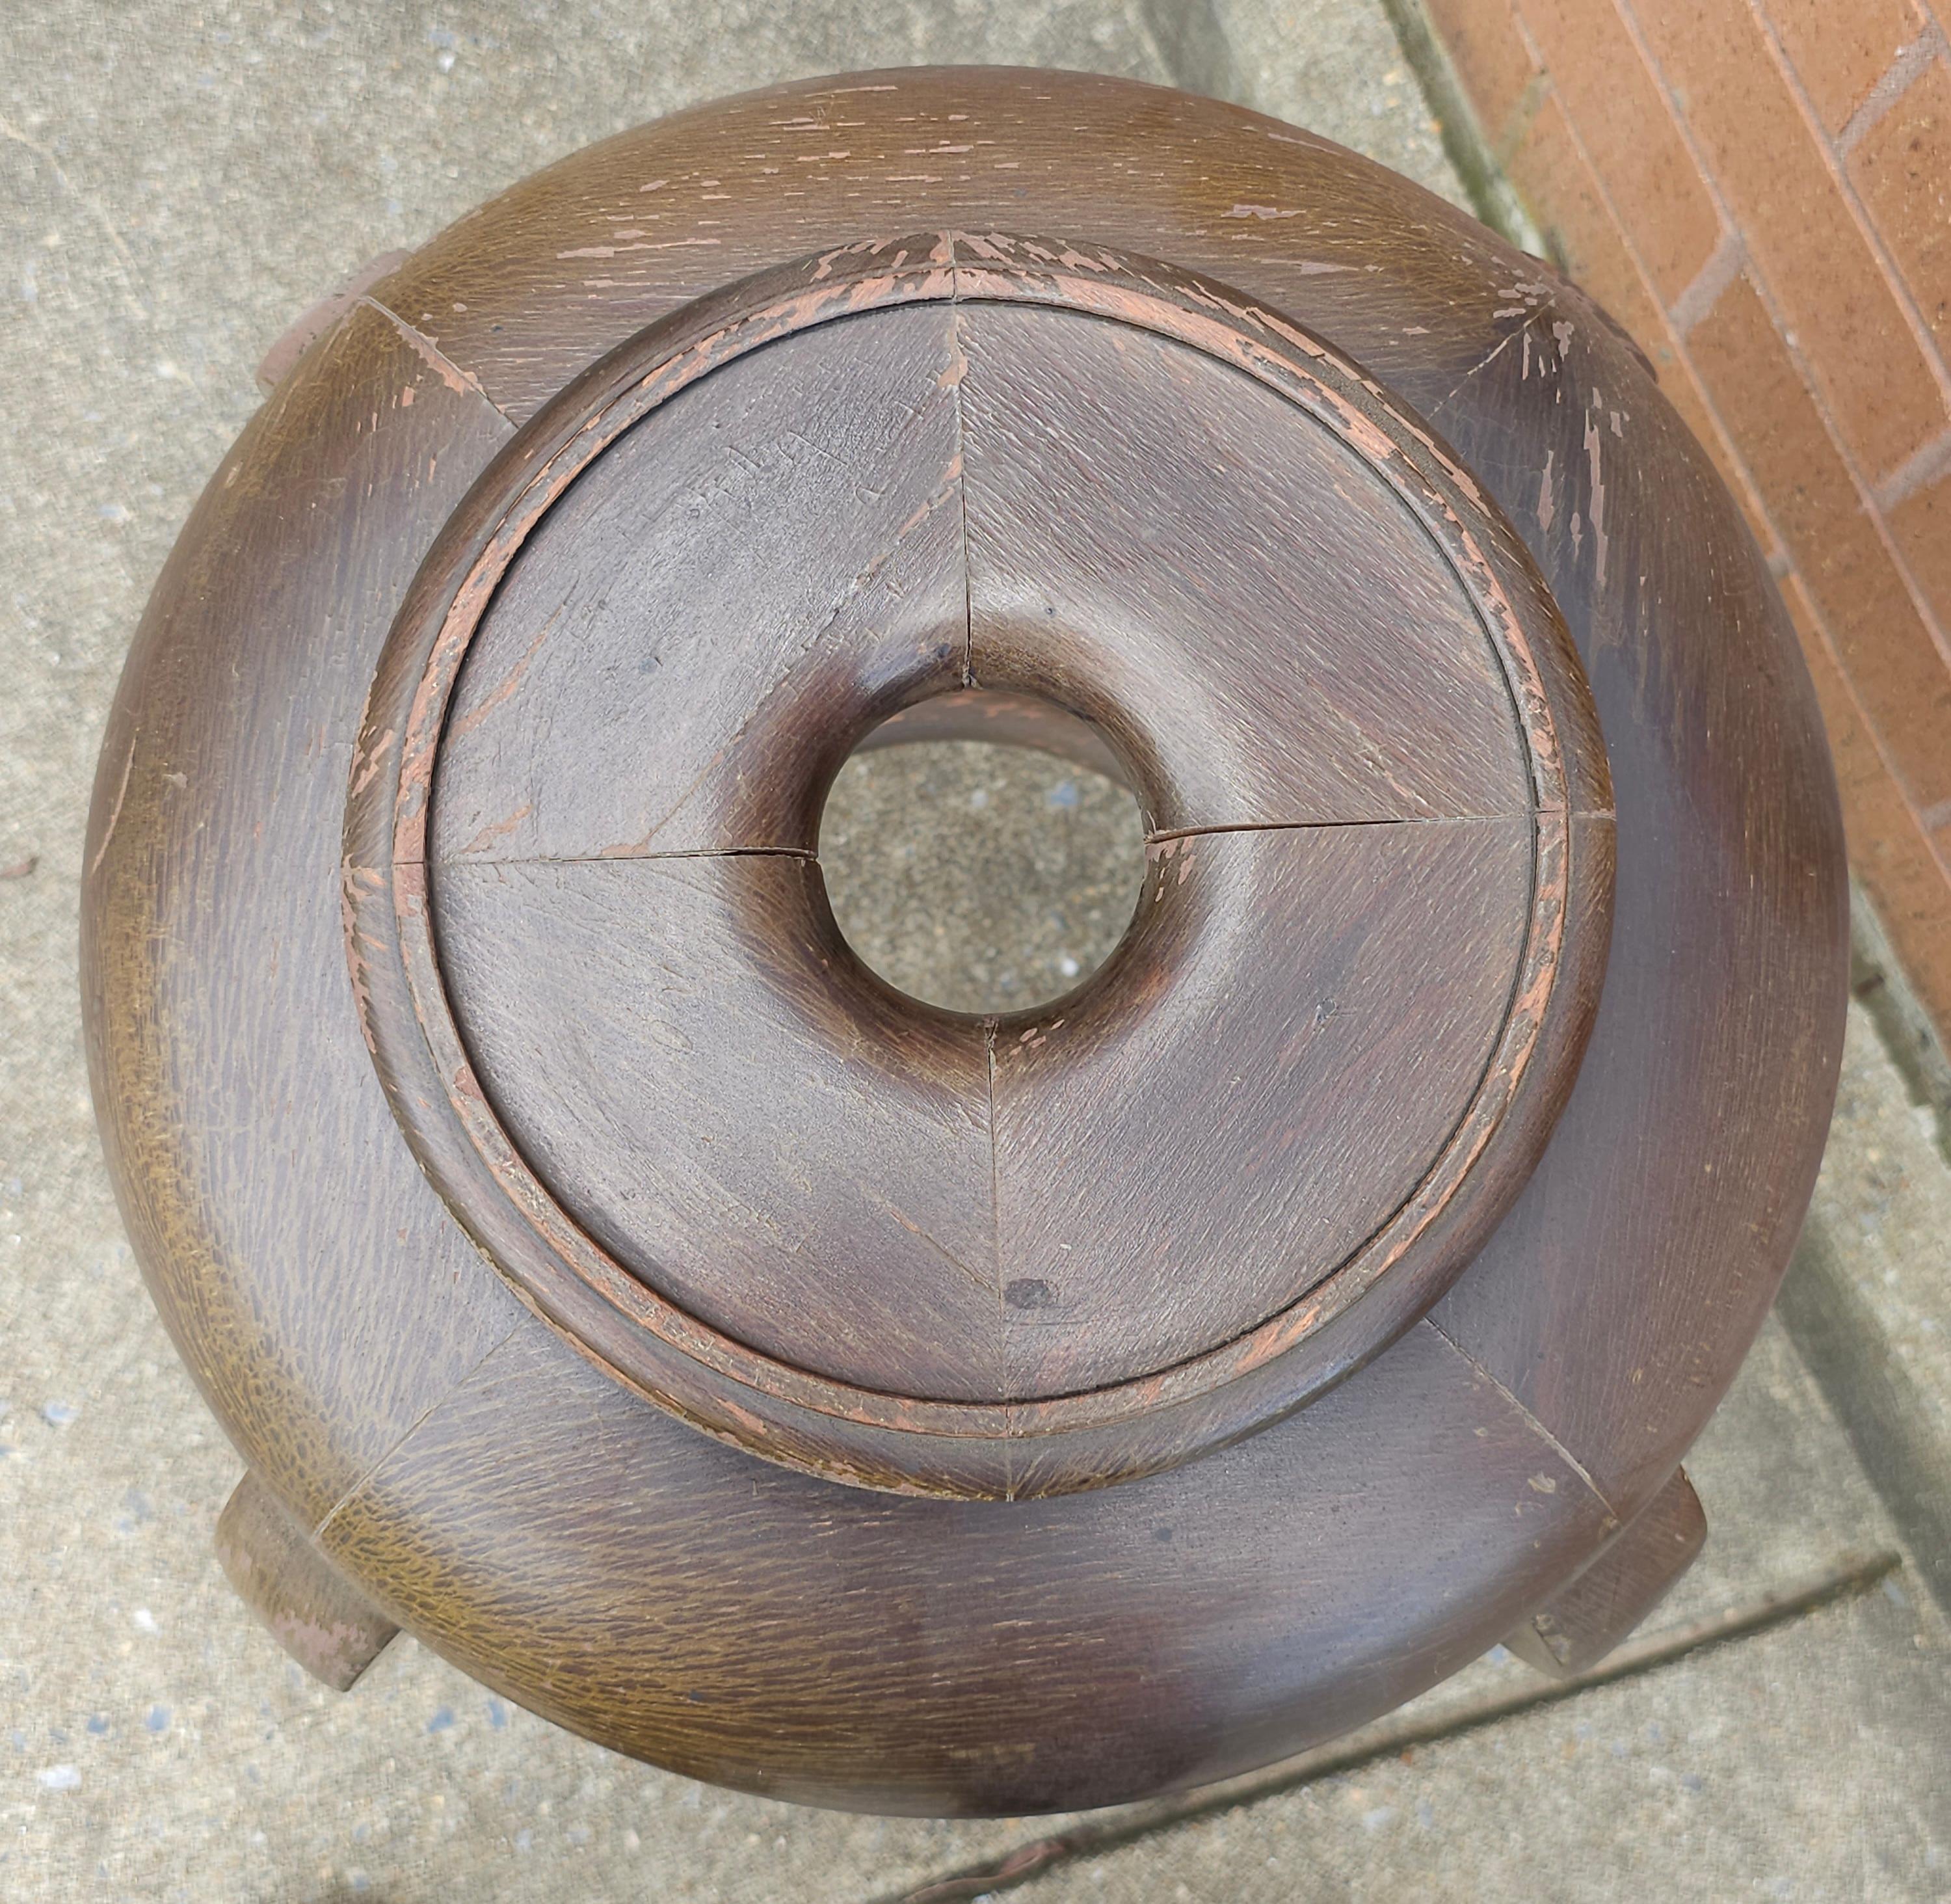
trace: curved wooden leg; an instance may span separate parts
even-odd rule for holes
[[[1569,1677],[1594,1665],[1638,1625],[1689,1568],[1704,1544],[1707,1527],[1701,1505],[1684,1471],[1677,1470],[1664,1488],[1602,1549],[1594,1561],[1550,1602],[1504,1640],[1509,1651],[1553,1677]]]
[[[304,1532],[252,1472],[247,1472],[228,1500],[218,1519],[214,1542],[220,1564],[237,1593],[293,1659],[310,1673],[339,1691],[348,1690],[398,1630],[329,1565]]]

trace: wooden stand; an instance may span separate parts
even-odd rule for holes
[[[1574,1671],[1627,1630],[1698,1547],[1700,1510],[1677,1468],[1765,1316],[1813,1184],[1839,1061],[1846,962],[1846,886],[1834,784],[1793,630],[1737,509],[1617,327],[1548,269],[1367,161],[1225,105],[1103,79],[980,69],[804,83],[723,103],[605,142],[519,186],[301,327],[158,582],[110,723],[90,830],[83,923],[91,1065],[108,1152],[136,1252],[181,1352],[254,1472],[224,1516],[226,1567],[311,1668],[348,1684],[391,1630],[364,1597],[497,1689],[625,1752],[775,1796],[894,1812],[1016,1813],[1125,1800],[1235,1773],[1363,1723],[1496,1642]],[[1031,1014],[968,1018],[900,996],[860,966],[832,923],[816,852],[825,791],[855,746],[972,732],[1046,746],[1125,781],[1149,830],[1145,889],[1121,948],[1073,993]]]

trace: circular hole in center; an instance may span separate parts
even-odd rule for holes
[[[1069,991],[1107,959],[1132,921],[1144,879],[1144,821],[1130,790],[1103,774],[1035,747],[957,739],[875,745],[872,739],[844,764],[825,802],[818,849],[829,899],[841,933],[864,963],[901,992],[947,1010],[995,1015],[1035,1008]]]

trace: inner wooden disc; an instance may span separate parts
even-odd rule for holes
[[[503,1267],[652,1397],[772,1455],[876,1485],[1002,1493],[1091,1484],[1160,1465],[1292,1406],[1420,1313],[1481,1240],[1535,1161],[1575,1066],[1606,936],[1609,833],[1603,763],[1583,681],[1547,596],[1431,441],[1354,372],[1274,320],[1118,262],[1072,273],[992,240],[848,259],[841,302],[815,274],[645,339],[531,425],[504,460],[505,502],[455,531],[374,693],[373,760],[406,736],[383,828],[354,796],[348,841],[379,838],[417,1046],[384,1006],[367,1008],[382,1074],[436,1180]],[[1118,761],[1144,809],[1150,866],[1135,924],[1112,960],[1067,998],[1019,1018],[965,1018],[894,993],[847,949],[828,908],[815,849],[824,789],[858,738],[901,708],[985,695],[1060,711]],[[630,1329],[584,1327],[574,1284],[621,1312]]]

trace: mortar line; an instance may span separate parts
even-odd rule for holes
[[[1923,77],[1939,52],[1944,50],[1943,36],[1934,21],[1913,40],[1898,49],[1890,65],[1867,92],[1834,137],[1838,154],[1846,157],[1897,105],[1917,81]]]

